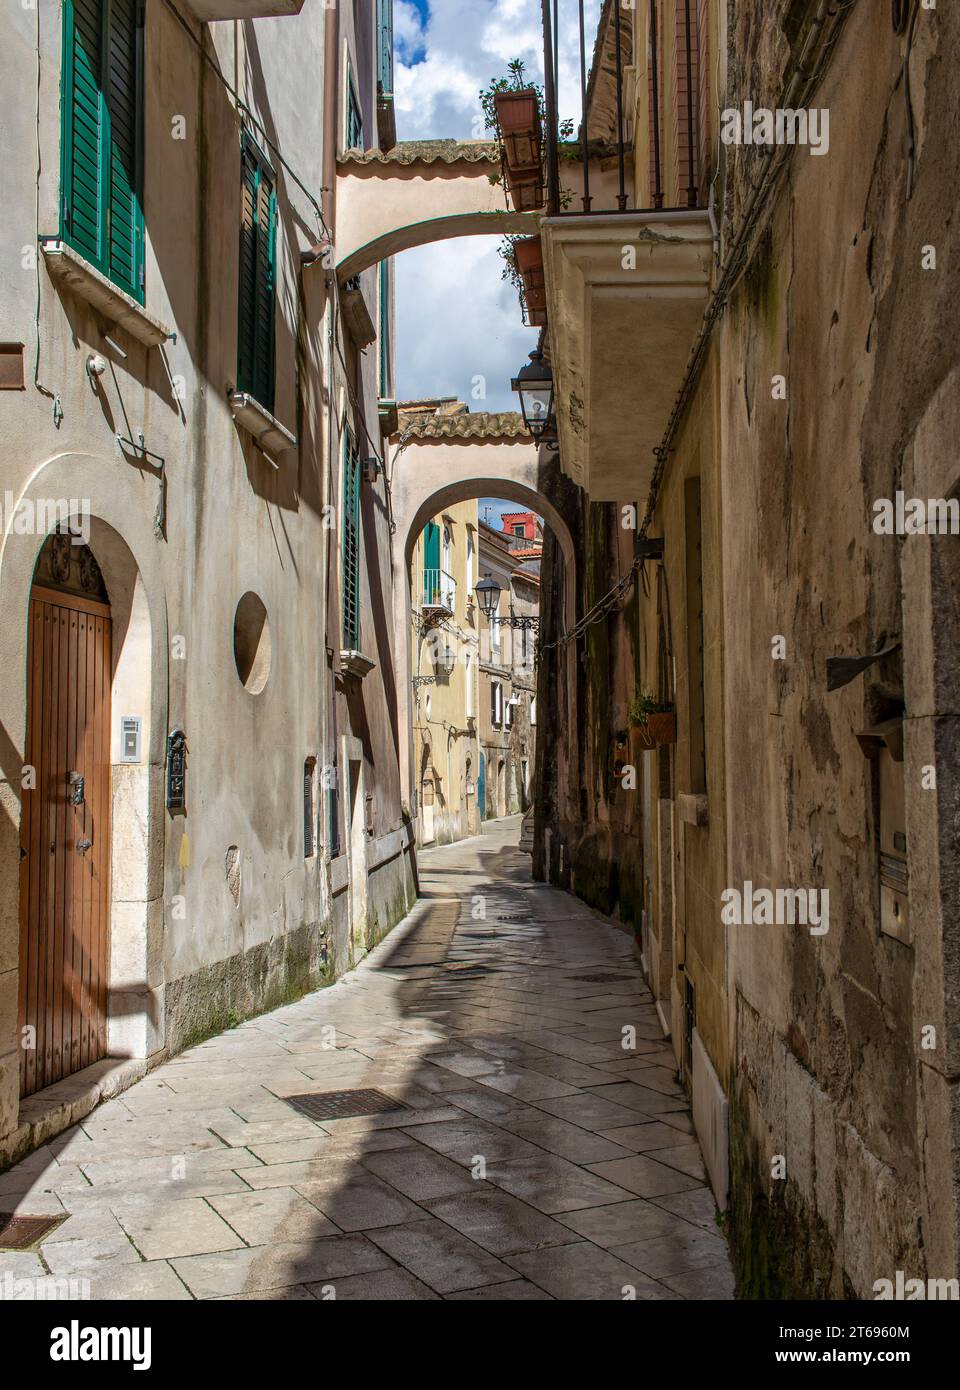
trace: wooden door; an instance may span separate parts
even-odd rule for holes
[[[106,995],[109,889],[111,624],[109,604],[33,586],[29,622],[25,764],[35,770],[35,788],[22,791],[20,905],[20,962],[21,1094],[28,1095],[102,1058],[106,1051]],[[24,1029],[33,1029],[34,1047]]]

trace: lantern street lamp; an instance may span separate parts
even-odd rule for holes
[[[447,643],[441,652],[438,653],[436,661],[438,672],[442,672],[448,677],[451,675],[456,664],[456,654],[453,648]]]
[[[488,619],[492,619],[498,608],[501,591],[500,587],[493,579],[490,573],[486,572],[484,578],[474,587],[481,609]]]
[[[532,436],[537,440],[553,427],[553,407],[554,385],[551,367],[545,362],[539,349],[529,353],[530,360],[511,382],[511,388],[519,394],[523,420]]]

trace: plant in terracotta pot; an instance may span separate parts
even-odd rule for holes
[[[652,748],[661,744],[676,743],[676,713],[672,703],[657,700],[651,693],[641,688],[636,693],[627,711],[634,731],[634,736],[641,747]]]
[[[543,88],[527,80],[524,61],[516,57],[507,63],[508,75],[493,79],[479,94],[485,129],[493,133],[500,150],[502,167],[500,174],[491,176],[491,181],[506,186],[518,211],[535,210],[543,206],[544,181],[543,172],[543,132],[545,120],[545,101]],[[560,122],[559,138],[566,138],[573,130],[573,121],[568,119]]]
[[[539,236],[528,236],[513,235],[504,237],[498,248],[498,254],[503,258],[502,278],[516,287],[527,323],[531,326],[541,326],[546,323],[546,292],[544,278],[542,245]]]

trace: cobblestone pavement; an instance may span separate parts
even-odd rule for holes
[[[15,1280],[54,1276],[82,1281],[71,1288],[92,1298],[213,1299],[720,1299],[733,1297],[732,1272],[685,1101],[628,936],[563,892],[530,881],[530,858],[516,850],[519,819],[488,823],[483,836],[420,855],[422,899],[400,927],[337,985],[242,1025],[185,1052],[0,1177],[0,1210],[70,1214],[35,1251],[0,1253],[0,1298]],[[372,1088],[404,1106],[376,1114],[314,1121],[290,1106],[287,1096]],[[624,1026],[636,1028],[636,1049],[621,1046]]]

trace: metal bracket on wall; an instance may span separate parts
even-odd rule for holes
[[[144,431],[139,429],[134,432],[136,439],[130,439],[119,434],[115,436],[118,449],[123,455],[132,454],[134,458],[148,463],[155,469],[159,484],[159,497],[154,519],[154,532],[158,539],[165,539],[166,529],[166,496],[167,486],[165,470],[165,458],[151,451],[146,448]]]

